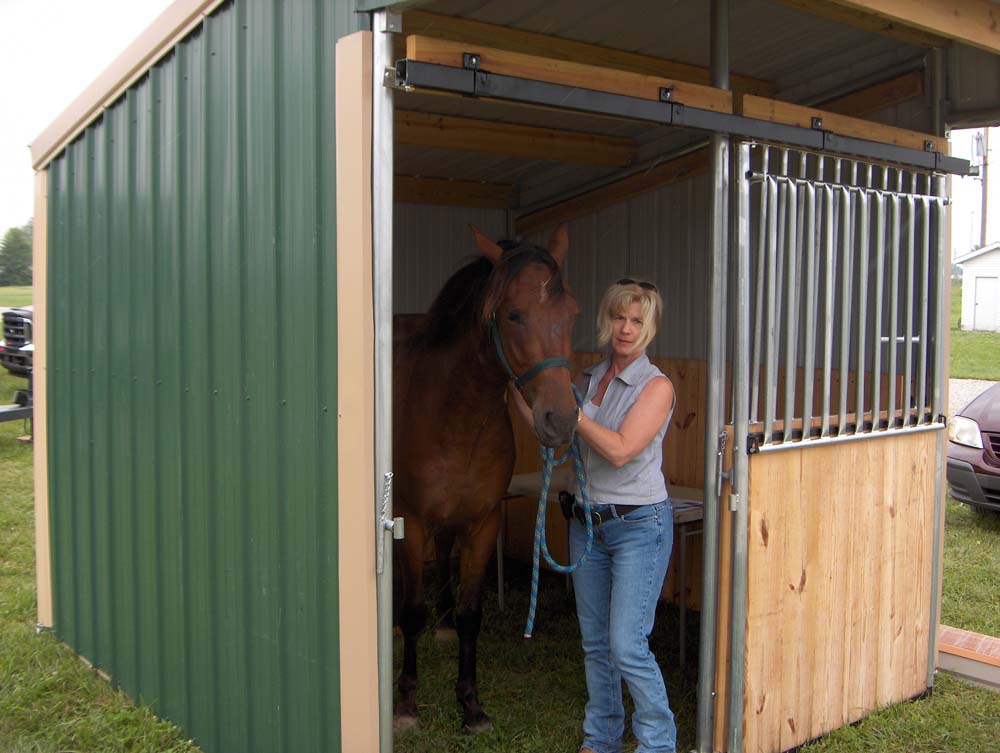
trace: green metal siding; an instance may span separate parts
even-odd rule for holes
[[[335,751],[340,749],[337,544],[334,58],[336,39],[368,22],[345,0],[239,0],[221,7],[49,165],[49,469],[55,624],[56,635],[113,677],[124,690],[180,725],[207,751]]]

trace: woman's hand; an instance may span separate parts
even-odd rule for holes
[[[656,377],[647,384],[622,421],[619,431],[611,431],[583,415],[577,426],[577,431],[590,446],[616,467],[622,467],[642,451],[651,442],[665,422],[673,406],[674,394],[672,383],[665,377]]]

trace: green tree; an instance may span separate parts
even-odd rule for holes
[[[26,226],[9,229],[0,244],[0,286],[27,285],[32,284],[32,247],[33,223],[29,222]]]

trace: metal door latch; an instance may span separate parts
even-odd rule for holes
[[[722,495],[722,489],[724,480],[728,480],[728,474],[723,471],[723,460],[728,437],[727,431],[721,431],[718,437],[718,449],[716,459],[716,498],[719,499]]]
[[[388,518],[389,501],[391,496],[393,473],[389,471],[384,474],[379,521],[379,529],[376,533],[376,574],[381,574],[384,569],[385,531],[391,531],[394,540],[403,540],[405,533],[403,517]]]

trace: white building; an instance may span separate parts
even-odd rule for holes
[[[961,264],[963,268],[961,325],[963,330],[1000,331],[1000,242],[996,242],[953,259],[955,263]]]

